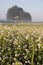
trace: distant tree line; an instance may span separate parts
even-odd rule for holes
[[[7,18],[8,20],[12,20],[16,21],[14,20],[23,21],[21,20],[26,21],[32,21],[32,17],[31,17],[30,13],[26,12],[21,8],[17,6],[12,6],[14,7],[9,8],[7,12]]]

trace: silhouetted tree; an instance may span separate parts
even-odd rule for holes
[[[10,20],[16,20],[17,19],[19,21],[23,21],[21,20],[26,21],[31,21],[32,20],[31,15],[27,12],[23,11],[23,9],[19,7],[15,6],[13,6],[13,7],[8,9],[7,14],[7,19]]]

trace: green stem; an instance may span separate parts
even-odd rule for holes
[[[31,65],[34,65],[34,60],[33,62],[34,58],[34,43],[32,49],[32,54]]]

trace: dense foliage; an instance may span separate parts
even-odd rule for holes
[[[24,23],[26,21],[31,21],[32,19],[30,13],[26,12],[21,8],[17,6],[12,6],[14,7],[9,8],[7,12],[7,19],[10,20],[14,20],[15,21],[16,20],[21,22],[23,19]]]
[[[4,25],[0,24],[0,65],[43,65],[43,25],[38,25],[40,26],[36,25],[32,25],[26,24],[28,25],[22,24],[12,24],[14,25],[10,24],[9,25],[7,24]]]

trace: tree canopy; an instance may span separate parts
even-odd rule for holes
[[[21,20],[26,21],[31,21],[32,19],[31,15],[29,14],[31,13],[26,12],[21,8],[17,6],[12,6],[14,7],[9,8],[7,12],[7,19],[10,20],[14,20],[23,21]]]

